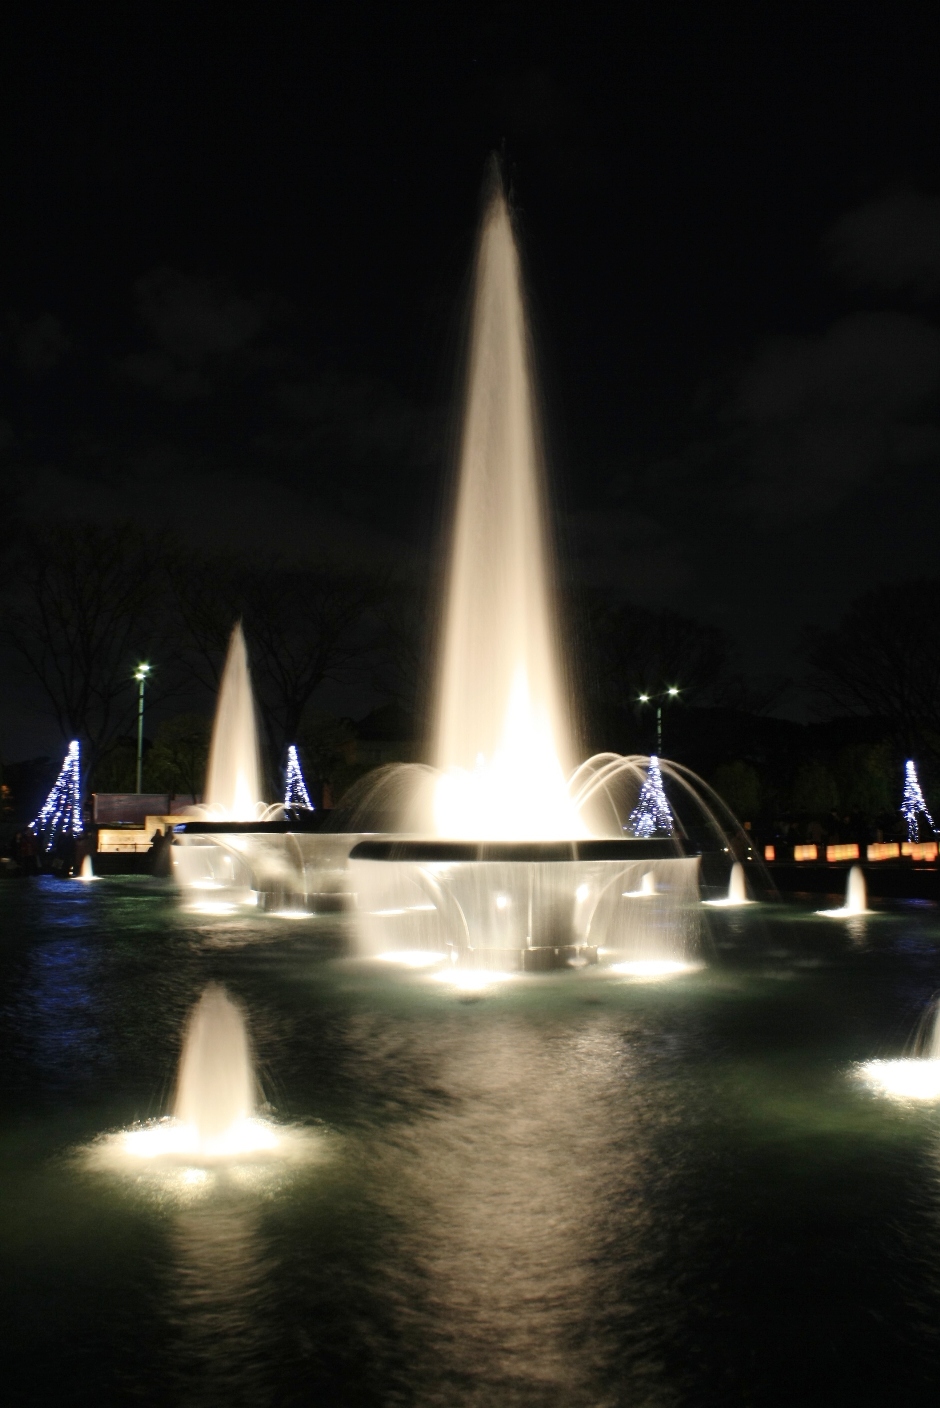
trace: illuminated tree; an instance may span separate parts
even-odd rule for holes
[[[643,783],[637,804],[629,816],[628,826],[635,838],[648,839],[659,833],[671,837],[674,833],[673,817],[666,797],[658,758],[654,754],[649,760],[647,775]]]

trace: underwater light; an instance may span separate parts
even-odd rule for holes
[[[170,1118],[142,1128],[128,1131],[123,1135],[123,1151],[130,1156],[146,1160],[173,1157],[192,1157],[210,1160],[224,1159],[276,1149],[280,1140],[270,1125],[261,1120],[249,1117],[235,1121],[228,1129],[216,1136],[204,1136],[195,1125]]]
[[[446,961],[446,954],[427,950],[390,950],[377,955],[380,961],[398,964],[412,968],[431,967]]]
[[[515,974],[506,971],[453,967],[434,975],[435,980],[449,985],[462,992],[481,992],[493,985],[511,980]]]
[[[653,960],[635,960],[610,965],[609,971],[620,975],[624,975],[646,980],[663,979],[694,971],[702,966],[676,960],[655,959]]]
[[[857,1070],[860,1077],[876,1092],[895,1098],[928,1101],[940,1099],[940,1060],[916,1058],[889,1060],[873,1060],[860,1064]]]

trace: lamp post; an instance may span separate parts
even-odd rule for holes
[[[656,695],[641,694],[637,700],[642,704],[656,702],[657,756],[662,756],[662,718],[663,700],[678,698],[680,691],[678,687],[671,687]]]
[[[152,666],[146,663],[141,663],[133,676],[139,683],[138,702],[137,755],[136,776],[136,793],[141,795],[142,789],[143,726],[144,712],[144,694],[146,680]]]

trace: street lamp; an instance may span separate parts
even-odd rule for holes
[[[146,679],[152,667],[146,663],[140,663],[133,677],[139,682],[138,705],[137,757],[136,778],[136,793],[141,795],[142,789],[143,726],[144,712],[144,694]]]
[[[656,701],[657,755],[662,757],[662,700],[667,699],[673,699],[679,697],[680,689],[676,687],[670,687],[655,695],[641,694],[638,698],[638,702],[644,704]]]

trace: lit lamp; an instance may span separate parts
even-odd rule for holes
[[[146,663],[140,663],[134,675],[134,679],[138,681],[139,686],[138,701],[137,759],[136,776],[136,793],[141,795],[142,789],[143,724],[144,714],[144,694],[146,679],[152,667]]]
[[[668,689],[656,695],[641,694],[638,698],[638,703],[645,704],[656,700],[657,756],[662,757],[662,699],[676,699],[680,693],[679,687],[669,687]]]

